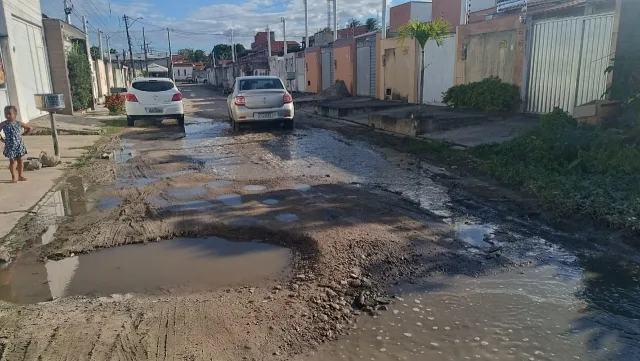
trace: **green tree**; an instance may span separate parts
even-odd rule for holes
[[[381,27],[377,18],[368,18],[365,23],[366,29],[367,27],[367,32],[370,32],[378,30]]]
[[[203,62],[205,61],[207,57],[206,53],[202,50],[199,49],[194,51],[192,56],[190,59],[195,62]]]
[[[219,45],[215,45],[213,50],[215,59],[218,60],[230,60],[231,58],[231,45],[225,44],[217,44]]]
[[[178,55],[180,55],[184,56],[188,59],[190,60],[193,58],[194,50],[190,48],[185,48],[178,50]]]
[[[398,29],[397,37],[399,43],[402,47],[407,39],[413,39],[417,41],[421,48],[420,65],[420,76],[419,99],[419,104],[423,105],[424,89],[424,72],[425,68],[424,63],[424,49],[427,42],[432,39],[436,41],[437,46],[441,46],[444,41],[445,36],[449,35],[450,25],[446,20],[440,18],[434,20],[425,22],[412,20]]]
[[[236,55],[236,59],[247,54],[245,53],[248,53],[247,49],[241,44],[235,44]]]
[[[84,110],[90,107],[93,101],[92,96],[92,85],[91,68],[85,49],[84,42],[80,41],[75,42],[71,51],[67,56],[67,65],[69,74],[69,78],[73,107],[74,111]]]
[[[348,20],[347,27],[350,28],[355,28],[361,25],[361,22],[358,20],[354,18],[352,18]]]
[[[91,57],[93,61],[97,60],[101,58],[100,54],[100,50],[99,47],[95,46],[91,46],[90,51]]]

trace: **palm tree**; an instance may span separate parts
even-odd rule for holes
[[[365,25],[368,33],[379,29],[379,22],[377,18],[368,18],[365,23]]]
[[[397,36],[399,44],[403,47],[405,41],[410,38],[416,40],[419,44],[421,48],[420,67],[420,77],[419,100],[419,104],[422,105],[424,93],[424,73],[425,67],[423,63],[424,61],[424,49],[427,42],[432,39],[436,41],[437,46],[441,46],[444,41],[444,38],[449,34],[450,28],[450,24],[445,20],[440,18],[434,20],[425,22],[413,20],[402,26],[398,31]]]
[[[347,25],[348,28],[355,28],[361,25],[360,21],[354,18],[352,18],[348,20]]]

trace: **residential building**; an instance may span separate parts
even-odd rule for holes
[[[50,66],[53,92],[63,94],[65,99],[65,107],[61,112],[62,114],[73,115],[73,102],[67,62],[67,54],[75,49],[73,47],[79,47],[86,55],[86,34],[79,29],[58,19],[44,18],[43,23],[44,32],[47,45],[47,53]]]
[[[40,0],[32,0],[27,2],[20,0],[2,0],[0,4],[0,109],[9,104],[17,106],[19,119],[26,122],[45,113],[36,108],[34,94],[48,93],[52,91],[51,81],[44,37]]]
[[[409,1],[409,2],[395,6],[390,8],[390,19],[389,23],[390,27],[390,31],[396,31],[403,25],[412,20],[423,21],[430,21],[432,18],[432,1]],[[451,1],[460,1],[458,0],[448,0]]]
[[[326,46],[334,41],[333,36],[333,31],[325,30],[327,31],[321,31],[311,36],[309,40],[310,42],[310,47],[317,46]],[[338,39],[354,38],[367,33],[367,29],[365,25],[359,25],[361,26],[343,28],[338,30]]]
[[[267,31],[263,32],[257,32],[254,37],[254,41],[251,45],[251,50],[255,52],[266,50],[268,50]],[[275,41],[275,33],[271,30],[270,38],[272,55],[282,53],[284,50],[284,41]],[[295,41],[287,41],[288,48],[294,47],[298,47],[301,45]]]
[[[184,81],[192,78],[193,76],[193,64],[191,63],[174,63],[173,66],[173,79],[177,81]]]

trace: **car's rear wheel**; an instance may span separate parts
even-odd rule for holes
[[[232,127],[234,132],[239,132],[240,130],[240,128],[241,124],[232,119],[231,121],[232,123]]]
[[[178,125],[181,127],[184,127],[185,125],[185,119],[184,115],[182,115],[177,118]]]
[[[131,118],[133,117],[127,116],[127,124],[129,127],[133,127],[135,122],[135,119]]]
[[[285,119],[283,126],[284,129],[290,130],[294,129],[294,120],[292,119]]]

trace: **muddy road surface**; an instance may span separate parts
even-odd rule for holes
[[[184,131],[168,120],[162,124],[140,123],[117,138],[102,141],[99,152],[110,152],[111,159],[95,160],[72,172],[5,241],[20,249],[0,272],[0,360],[421,360],[425,358],[443,360],[640,360],[640,271],[635,254],[617,245],[608,246],[579,234],[566,234],[513,212],[513,207],[479,198],[461,187],[452,186],[460,176],[391,147],[375,146],[359,135],[363,129],[298,111],[296,130],[284,132],[279,125],[253,127],[234,134],[227,123],[225,99],[204,86],[183,86],[189,116]]]

